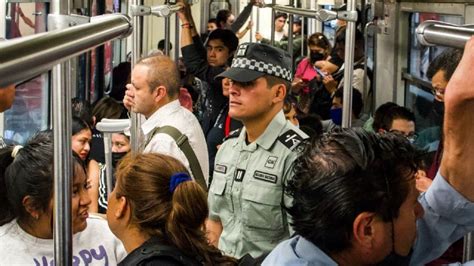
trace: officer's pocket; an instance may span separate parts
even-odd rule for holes
[[[229,209],[227,200],[225,198],[226,181],[225,177],[217,174],[215,174],[209,192],[209,197],[208,201],[210,206],[210,212],[213,214],[218,214],[220,218],[225,217],[225,213],[223,212],[228,212]]]
[[[249,239],[256,240],[265,240],[281,238],[284,232],[283,223],[281,202],[282,198],[282,188],[278,186],[267,186],[260,184],[257,182],[251,182],[244,190],[242,194],[242,220],[244,224],[245,234]]]

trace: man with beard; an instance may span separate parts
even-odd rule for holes
[[[419,195],[415,187],[415,175],[419,160],[418,152],[402,135],[369,133],[358,130],[345,129],[328,134],[313,142],[295,162],[294,177],[286,190],[293,199],[289,211],[296,236],[279,244],[266,259],[262,265],[422,265],[439,256],[452,243],[474,228],[474,165],[467,162],[474,151],[474,139],[472,135],[474,114],[474,74],[474,37],[467,42],[464,55],[446,90],[445,101],[444,138],[445,150],[437,176],[426,193]]]

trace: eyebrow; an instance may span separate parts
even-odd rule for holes
[[[213,49],[218,48],[225,48],[225,46],[221,45],[214,46],[208,45],[207,45],[208,48],[215,48]]]

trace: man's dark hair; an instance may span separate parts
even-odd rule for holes
[[[399,119],[407,120],[408,121],[413,121],[415,124],[415,117],[414,113],[407,108],[400,106],[396,105],[384,109],[383,112],[379,112],[375,114],[377,116],[377,125],[375,125],[375,116],[374,118],[374,122],[373,127],[375,131],[378,131],[379,129],[383,129],[387,131],[390,131],[394,120]]]
[[[403,137],[393,134],[379,134],[367,132],[362,129],[337,129],[334,131],[312,140],[305,148],[301,156],[294,163],[294,179],[288,182],[286,191],[293,199],[293,204],[287,209],[293,220],[292,225],[297,234],[312,242],[327,254],[337,253],[350,248],[353,232],[353,222],[358,215],[363,212],[371,212],[377,214],[384,222],[389,222],[398,217],[400,208],[410,192],[410,183],[418,166],[418,150]]]
[[[299,124],[300,130],[301,130],[307,134],[310,138],[316,138],[323,134],[323,127],[321,121],[321,117],[316,114],[309,114],[308,116],[298,119],[299,120]]]
[[[335,47],[336,45],[336,44],[345,45],[346,35],[346,27],[345,27],[340,30],[339,30],[335,39]],[[356,30],[355,37],[356,45],[359,44],[363,45],[364,43],[364,37],[362,32],[358,30]]]
[[[444,71],[444,77],[446,81],[450,80],[455,70],[461,59],[463,52],[463,50],[452,48],[447,48],[431,62],[428,68],[426,76],[431,80],[435,74],[439,71]]]
[[[372,127],[376,133],[380,128],[383,128],[383,122],[384,118],[388,112],[389,109],[394,107],[398,107],[399,106],[395,103],[391,102],[387,102],[379,106],[376,110],[374,114],[373,122]]]
[[[162,50],[162,52],[165,48],[165,40],[163,39],[159,41],[157,45],[157,49]],[[169,42],[169,49],[172,50],[172,44],[173,43]]]
[[[224,25],[227,21],[228,17],[230,17],[232,15],[231,11],[226,9],[222,9],[221,11],[220,9],[216,15],[216,24],[218,28],[221,28],[222,26],[221,24],[223,23]]]
[[[210,33],[208,39],[207,43],[212,40],[217,39],[217,40],[221,40],[225,46],[229,49],[229,53],[232,54],[237,48],[239,41],[235,33],[230,30],[224,29],[220,29],[218,28]]]
[[[353,113],[356,118],[359,118],[361,112],[363,107],[363,102],[362,95],[358,90],[353,88],[352,95],[352,111]],[[341,100],[341,104],[343,101],[343,90],[344,89],[340,88],[335,93],[333,97],[336,98],[340,98]]]
[[[206,23],[213,23],[217,25],[217,21],[216,18],[212,18],[208,19],[208,22]]]
[[[282,17],[286,20],[288,17],[288,15],[286,13],[278,12],[275,14],[275,21],[280,18]]]

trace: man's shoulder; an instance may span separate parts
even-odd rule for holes
[[[298,128],[292,125],[288,125],[290,126],[285,126],[281,132],[280,133],[277,139],[277,142],[279,146],[290,151],[299,151],[300,147],[301,147],[305,140],[309,139],[309,136]]]

